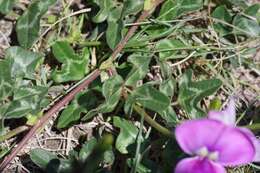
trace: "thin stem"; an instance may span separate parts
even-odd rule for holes
[[[253,131],[260,131],[260,123],[256,123],[254,124],[243,126],[243,127],[247,128]]]
[[[84,41],[79,43],[81,44],[79,45],[84,46],[97,46],[101,45],[101,42],[99,41]]]
[[[144,117],[144,115],[141,115],[141,118],[139,132],[137,138],[137,146],[135,156],[134,165],[131,171],[131,173],[136,173],[136,170],[141,160],[140,150],[141,146],[141,142],[143,129]]]
[[[169,130],[166,128],[162,126],[150,117],[142,108],[137,105],[134,105],[133,108],[139,115],[144,116],[144,120],[154,128],[162,134],[168,137],[173,137],[173,133]]]
[[[5,135],[1,136],[0,137],[0,142],[4,141],[13,137],[14,136],[15,136],[29,129],[29,127],[27,126],[22,126],[18,127],[6,133]]]

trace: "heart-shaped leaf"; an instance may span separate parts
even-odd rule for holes
[[[30,158],[34,163],[40,167],[45,169],[50,161],[54,159],[58,159],[58,157],[52,153],[48,151],[38,148],[31,150],[30,154]]]
[[[135,142],[138,134],[138,128],[134,126],[131,122],[119,117],[115,117],[117,116],[113,117],[113,123],[116,127],[120,128],[120,133],[117,138],[116,140],[116,144],[115,145],[117,150],[124,154],[127,154],[128,152],[127,147]]]
[[[161,61],[165,61],[170,59],[174,59],[175,57],[174,55],[180,54],[182,52],[179,50],[174,50],[180,48],[187,47],[184,43],[179,40],[173,39],[163,39],[156,44],[156,48],[160,53],[159,52],[159,57]]]
[[[82,55],[80,56],[76,54],[75,54],[74,50],[70,47],[69,43],[65,41],[57,41],[52,47],[54,56],[59,62],[63,63],[60,71],[56,69],[52,74],[52,77],[55,82],[59,83],[63,82],[79,80],[83,78],[85,74],[89,72],[88,64],[89,62],[89,58],[90,54],[88,49],[84,49]]]
[[[90,111],[84,116],[82,120],[86,120],[90,118],[91,118],[98,113],[107,113],[113,111],[119,101],[121,96],[123,80],[121,76],[117,75],[115,75],[113,76],[104,82],[102,89],[102,93],[105,98],[105,102],[97,107],[97,108]]]
[[[20,47],[15,47],[10,47],[6,52],[6,59],[10,59],[12,66],[10,69],[11,69],[11,75],[13,78],[17,78],[18,77],[23,78],[34,79],[35,77],[34,72],[37,67],[42,61],[43,60],[42,55],[37,53],[31,52]]]
[[[236,15],[234,19],[233,20],[233,25],[237,27],[233,29],[233,33],[241,35],[246,35],[252,37],[256,37],[260,35],[260,27],[257,21],[256,21],[249,19],[248,18],[241,15]],[[237,29],[238,28],[240,29]]]
[[[152,58],[146,55],[138,54],[132,54],[132,55],[128,57],[128,61],[133,64],[132,70],[131,70],[126,79],[125,85],[133,86],[136,85],[137,81],[142,80],[145,76],[147,73],[149,69],[149,66],[151,59]]]
[[[8,108],[5,112],[4,116],[6,119],[15,118],[19,118],[25,116],[29,114],[36,115],[40,112],[41,108],[42,101],[44,101],[44,98],[47,93],[48,89],[47,87],[39,86],[34,86],[32,87],[22,87],[14,91],[14,94],[13,99]]]
[[[80,119],[82,113],[87,113],[87,111],[91,110],[96,107],[98,101],[94,91],[90,90],[86,90],[88,91],[77,94],[75,99],[70,103],[70,105],[63,110],[57,121],[57,128],[63,129],[61,128],[67,128]]]
[[[217,19],[219,19],[228,23],[230,23],[232,21],[232,17],[228,10],[227,9],[224,5],[220,6],[219,6],[213,11],[212,16],[213,17]],[[214,25],[213,25],[215,30],[223,36],[229,34],[232,30],[232,28],[231,28],[226,25],[219,23],[214,23]]]
[[[30,48],[34,42],[35,42],[38,37],[38,36],[40,29],[40,20],[43,15],[47,12],[49,6],[50,6],[56,2],[56,0],[43,0],[45,1],[39,0],[37,0],[33,2],[32,3],[29,7],[18,20],[16,26],[16,30],[19,44],[23,47],[26,48]]]
[[[218,90],[222,83],[220,80],[216,79],[202,80],[203,81],[193,82],[192,79],[192,70],[187,70],[186,72],[181,78],[179,82],[179,89],[178,102],[183,108],[187,113],[189,115],[193,118],[197,118],[201,117],[205,115],[205,112],[198,106],[201,100],[206,97],[209,96]]]
[[[177,121],[177,116],[171,105],[169,105],[167,109],[159,112],[160,116],[165,120],[167,125],[171,127],[175,126]],[[160,86],[159,90],[166,95],[171,99],[172,98],[174,94],[174,90],[176,86],[176,81],[172,78],[168,78],[170,79],[165,80]]]
[[[151,85],[150,84],[146,84],[137,88],[128,96],[126,105],[132,105],[136,103],[138,103],[142,105],[144,107],[156,112],[160,112],[165,110],[169,107],[170,103],[170,99],[164,94],[156,89]]]

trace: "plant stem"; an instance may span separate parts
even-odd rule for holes
[[[85,42],[81,42],[80,45],[83,46],[97,46],[101,45],[101,42],[99,41],[83,41]]]
[[[29,127],[27,126],[22,126],[18,127],[6,133],[5,135],[1,136],[0,137],[0,142],[1,142],[13,137],[14,136],[18,135],[18,134],[23,132],[29,129]]]
[[[144,115],[141,115],[141,118],[139,132],[137,138],[137,144],[135,156],[135,160],[133,160],[133,168],[131,169],[131,173],[136,173],[137,168],[141,160],[140,149],[141,147],[143,127],[144,119]]]
[[[85,88],[94,80],[100,75],[100,71],[98,70],[94,70],[85,81],[75,88],[64,97],[58,102],[41,117],[37,122],[30,130],[26,135],[19,143],[16,148],[12,150],[12,152],[4,159],[0,165],[0,171],[1,173],[4,169],[13,159],[24,147],[30,139],[31,137],[35,135],[38,130],[39,129],[45,125],[52,115],[58,112],[62,107],[66,105],[73,99],[75,95]]]
[[[260,131],[260,123],[256,123],[254,124],[243,126],[243,127],[247,128],[253,131]]]
[[[133,108],[136,112],[142,116],[144,116],[144,120],[154,128],[162,134],[168,137],[174,137],[173,133],[169,130],[166,128],[162,126],[150,117],[142,108],[137,105],[134,105]]]

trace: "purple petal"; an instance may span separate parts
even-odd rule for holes
[[[260,162],[260,140],[255,137],[255,136],[249,129],[245,128],[239,128],[244,134],[248,136],[248,138],[250,138],[255,148],[255,155],[253,161],[254,162]]]
[[[230,101],[225,109],[221,111],[209,111],[208,116],[211,119],[213,119],[221,121],[226,124],[231,125],[235,125],[236,118],[235,109],[235,104],[234,99],[230,99]]]
[[[217,161],[221,164],[225,166],[235,166],[245,164],[247,164],[253,161],[255,154],[255,148],[253,143],[248,135],[244,135],[246,134],[239,129],[241,128],[231,127],[227,126],[226,128],[219,137],[215,144],[211,149],[211,150],[216,151],[218,151],[219,155]]]
[[[198,120],[192,120],[186,121],[180,125],[176,127],[175,133],[176,139],[182,150],[188,154],[196,154],[201,148],[206,147],[208,148],[214,145],[217,140],[225,128],[226,126],[222,123],[218,121],[209,119],[202,119]]]
[[[255,149],[255,155],[253,161],[254,162],[260,162],[260,140],[255,137],[250,139],[252,140],[252,141],[254,145]]]
[[[175,173],[226,173],[224,167],[219,164],[213,162],[207,159],[203,159],[196,157],[194,158],[190,158],[184,159],[178,163],[175,169]]]
[[[244,164],[252,162],[255,155],[255,148],[253,143],[251,139],[243,132],[238,128],[232,126],[228,126],[219,121],[210,119],[202,119],[198,120],[190,120],[183,123],[176,128],[175,133],[176,139],[181,148],[188,154],[197,154],[201,149],[206,148],[210,152],[218,152],[218,162],[224,165],[232,166]]]

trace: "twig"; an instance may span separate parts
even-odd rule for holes
[[[12,152],[4,159],[0,165],[0,172],[2,172],[6,167],[14,158],[24,147],[27,143],[36,133],[41,127],[45,125],[47,121],[51,118],[52,115],[58,112],[61,108],[67,104],[73,99],[75,95],[85,88],[100,75],[100,71],[101,70],[97,69],[90,74],[88,78],[75,88],[58,102],[48,111],[44,114],[45,115],[38,120],[38,121],[31,129]],[[120,42],[117,46],[113,52],[111,56],[112,60],[115,60],[117,56],[122,50],[130,38],[135,32],[137,30],[138,26],[132,26],[129,30],[126,36]],[[150,14],[150,11],[144,10],[137,20],[136,22],[141,22],[147,18]],[[153,3],[154,3],[153,8],[157,7],[164,0],[154,0]]]
[[[87,86],[100,75],[100,71],[98,70],[96,70],[92,72],[87,79],[76,88],[74,89],[64,97],[48,111],[47,111],[45,115],[38,120],[38,121],[31,129],[26,135],[20,142],[17,146],[3,161],[0,166],[0,171],[1,173],[4,169],[13,159],[24,147],[30,139],[31,137],[35,135],[35,134],[41,127],[45,125],[52,115],[56,113],[64,106],[70,102],[74,97],[74,96]]]

